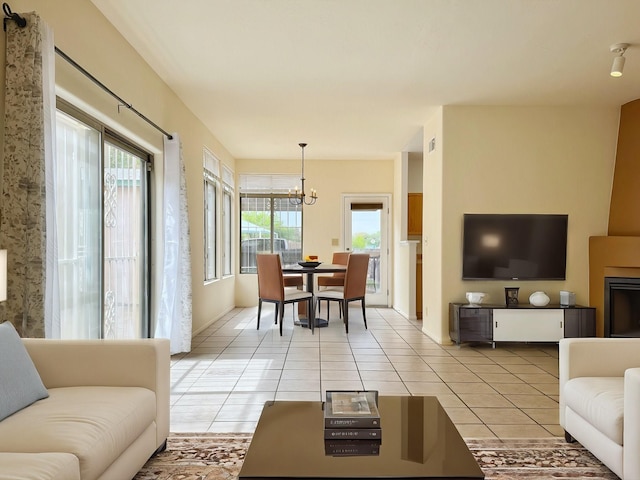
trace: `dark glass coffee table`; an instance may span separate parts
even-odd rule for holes
[[[484,479],[484,475],[453,423],[435,397],[405,396],[381,396],[379,400],[382,434],[382,441],[378,448],[371,448],[371,441],[364,441],[362,449],[347,448],[344,452],[360,452],[361,454],[343,456],[339,450],[325,446],[322,402],[286,401],[266,402],[239,475],[239,479],[373,479],[377,478],[398,479]]]

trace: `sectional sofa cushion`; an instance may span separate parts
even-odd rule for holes
[[[0,325],[0,421],[39,400],[49,396],[36,369],[12,323],[5,322]]]
[[[565,382],[564,393],[566,406],[572,410],[598,430],[618,445],[623,445],[624,390],[624,377],[578,377]]]
[[[0,452],[0,465],[2,465],[0,472],[0,480],[81,480],[78,459],[74,455],[66,453],[6,453]]]
[[[7,452],[39,453],[46,452],[64,452],[72,454],[79,459],[81,479],[86,480],[96,480],[119,456],[156,421],[156,396],[151,390],[139,387],[119,387],[81,386],[49,389],[49,397],[9,417],[0,423],[0,451]]]

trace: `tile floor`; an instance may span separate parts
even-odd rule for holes
[[[322,400],[327,389],[375,389],[382,395],[436,395],[464,437],[533,438],[562,436],[563,432],[558,423],[558,344],[500,344],[494,349],[489,345],[440,346],[420,331],[420,322],[409,321],[390,308],[367,308],[368,331],[364,329],[359,304],[354,303],[350,309],[350,333],[346,335],[336,307],[332,307],[329,327],[316,329],[314,336],[309,329],[293,326],[291,305],[286,307],[283,337],[273,322],[273,308],[267,304],[263,309],[260,330],[256,330],[257,308],[237,308],[193,338],[191,353],[173,356],[171,370],[171,432],[254,432],[264,401],[270,400]]]

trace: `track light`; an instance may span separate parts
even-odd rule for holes
[[[621,77],[622,75],[625,62],[625,57],[623,56],[626,50],[629,46],[629,44],[625,43],[612,44],[609,50],[617,55],[614,58],[610,74],[613,77]]]

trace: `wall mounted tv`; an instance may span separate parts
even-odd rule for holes
[[[463,227],[463,280],[566,280],[566,255],[568,215],[558,214],[464,214]]]

